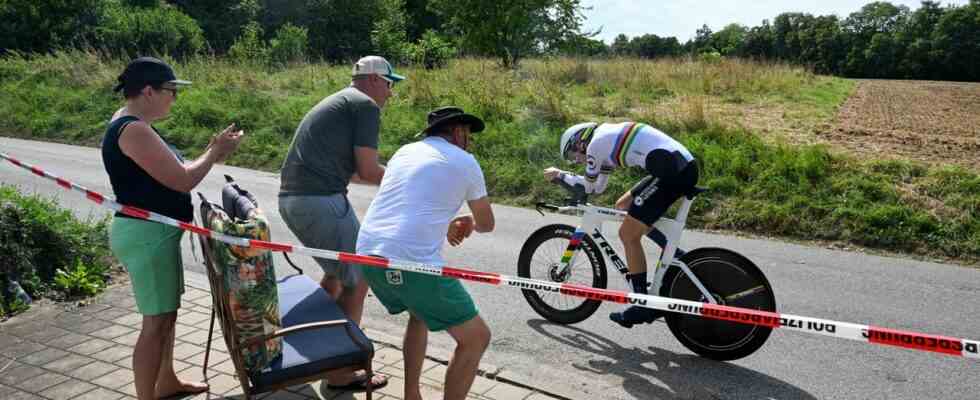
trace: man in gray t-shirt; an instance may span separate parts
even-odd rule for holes
[[[348,193],[347,187],[357,168],[354,148],[377,150],[380,121],[380,105],[356,86],[349,86],[322,100],[308,112],[298,127],[289,151],[282,167],[280,196],[325,196]]]
[[[403,80],[385,59],[377,56],[368,56],[360,59],[353,67],[351,85],[324,99],[305,115],[297,129],[282,167],[279,197],[279,211],[287,225],[304,246],[353,253],[359,228],[358,218],[346,196],[350,181],[379,185],[385,171],[378,161],[378,147],[381,109],[391,95],[394,83]],[[358,266],[316,258],[324,273],[320,286],[334,299],[352,321],[360,323],[368,287]],[[362,389],[367,378],[348,377],[328,377],[332,388],[350,390]],[[383,377],[375,378],[375,388],[386,383]]]

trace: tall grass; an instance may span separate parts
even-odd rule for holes
[[[481,161],[494,201],[526,205],[539,198],[560,196],[559,190],[544,182],[539,171],[548,166],[561,164],[556,151],[559,133],[570,124],[586,120],[607,121],[639,120],[656,126],[687,144],[703,164],[702,183],[713,189],[696,203],[693,226],[811,239],[848,242],[871,247],[971,260],[980,259],[980,221],[977,217],[980,179],[975,173],[953,167],[935,168],[895,161],[861,161],[838,155],[826,147],[776,141],[723,111],[747,106],[772,111],[772,118],[793,126],[811,126],[828,122],[853,87],[851,81],[815,75],[797,67],[729,59],[708,63],[679,59],[653,61],[629,59],[590,61],[570,59],[528,60],[517,70],[503,70],[488,60],[460,59],[439,70],[404,69],[408,79],[397,86],[383,113],[381,157],[388,157],[424,127],[426,112],[438,106],[454,104],[486,119],[488,130],[475,136],[474,152]],[[222,59],[198,58],[174,65],[180,77],[194,81],[192,89],[182,91],[170,118],[157,124],[168,140],[192,155],[200,152],[210,136],[233,120],[246,128],[247,138],[228,163],[274,171],[279,167],[297,123],[315,102],[349,84],[349,67],[299,63],[284,69],[239,65]],[[103,133],[107,119],[122,102],[109,91],[125,60],[105,60],[87,53],[69,52],[28,59],[14,56],[0,60],[0,128],[3,134],[95,145]],[[593,201],[608,204],[640,177],[638,170],[614,174],[608,192]]]

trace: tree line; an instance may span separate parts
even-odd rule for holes
[[[0,0],[0,54],[15,52],[27,54],[48,52],[66,48],[82,48],[129,56],[149,52],[180,58],[203,53],[280,62],[301,58],[334,62],[348,61],[370,53],[381,54],[394,62],[417,62],[429,67],[439,65],[451,57],[469,55],[497,57],[505,66],[514,66],[523,58],[539,54],[572,36],[582,34],[579,30],[584,18],[579,0],[499,0],[491,2],[475,0],[86,0]]]
[[[599,32],[582,31],[584,9],[578,0],[91,0],[0,0],[0,52],[36,53],[75,47],[92,48],[116,54],[165,53],[178,58],[203,53],[280,63],[304,58],[342,63],[369,53],[381,54],[398,63],[412,62],[433,68],[458,55],[497,57],[504,66],[513,67],[526,57],[561,55],[592,57],[630,56],[643,58],[697,56],[706,58],[739,57],[806,65],[818,73],[860,78],[891,78],[980,81],[980,0],[957,6],[926,0],[916,10],[882,1],[869,3],[846,17],[787,12],[752,27],[732,23],[716,32],[703,25],[689,41],[649,34],[629,38],[619,34],[610,45],[594,38]]]
[[[707,54],[789,62],[808,66],[818,73],[858,78],[885,78],[980,81],[980,0],[970,0],[969,4],[944,6],[934,1],[924,1],[914,11],[903,5],[894,5],[888,2],[871,2],[843,19],[835,15],[816,16],[805,13],[783,13],[754,27],[731,24],[716,32],[705,26],[697,30],[694,38],[682,44],[675,38],[644,35],[632,39],[620,34],[607,49],[583,47],[585,54],[600,54],[604,51],[610,54],[639,56],[648,58],[689,54]]]

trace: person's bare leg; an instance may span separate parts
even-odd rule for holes
[[[475,377],[481,359],[490,342],[491,334],[487,326],[481,317],[477,316],[464,323],[448,329],[449,333],[457,343],[453,356],[449,363],[445,379],[445,390],[444,395],[446,400],[462,400],[466,398]]]
[[[346,288],[342,285],[342,281],[335,277],[324,277],[321,281],[320,285],[327,293],[338,305],[347,318],[359,325],[363,312],[363,304],[369,288],[367,282],[362,279],[355,288]],[[330,385],[339,386],[347,385],[357,379],[357,375],[352,367],[351,369],[343,369],[331,372],[326,375],[327,380]],[[380,374],[375,373],[372,379],[375,387],[388,379]]]
[[[206,383],[182,381],[176,375],[173,365],[173,354],[175,342],[175,329],[177,313],[175,312],[172,319],[167,322],[169,326],[166,338],[163,345],[159,371],[157,376],[155,392],[157,398],[163,398],[172,396],[179,393],[200,393],[208,390],[209,386]]]
[[[642,237],[652,229],[642,222],[628,215],[620,227],[619,233],[620,239],[624,247],[626,257],[629,271],[632,274],[647,272],[646,256],[642,244]]]
[[[405,400],[421,400],[420,384],[420,380],[427,347],[427,339],[428,329],[423,320],[418,318],[411,313],[407,327],[403,343],[403,354],[405,373],[405,386],[404,388]]]
[[[333,276],[324,276],[320,282],[320,286],[333,301],[339,303],[340,297],[343,291],[342,281]],[[351,382],[354,378],[354,368],[345,368],[328,373],[326,376],[328,382],[333,385],[345,385]]]
[[[326,291],[327,295],[331,297],[334,301],[338,301],[343,291],[343,287],[340,280],[335,277],[330,277],[324,276],[320,282],[320,286]]]
[[[133,352],[133,366],[136,392],[138,400],[156,400],[155,388],[163,351],[164,344],[167,334],[167,321],[177,313],[168,313],[160,315],[143,316],[142,327]]]
[[[362,279],[352,288],[348,287],[342,288],[340,296],[337,300],[338,304],[349,319],[360,325],[363,313],[364,303],[369,287],[366,280]]]

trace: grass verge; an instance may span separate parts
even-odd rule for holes
[[[537,199],[560,196],[559,190],[543,182],[540,170],[559,163],[556,150],[559,134],[567,125],[584,120],[639,120],[656,126],[685,143],[703,163],[702,184],[713,189],[695,204],[691,226],[808,240],[837,241],[875,248],[975,263],[980,259],[979,177],[976,173],[953,166],[930,167],[911,162],[849,158],[811,140],[814,132],[827,124],[855,86],[852,81],[815,75],[796,67],[735,60],[705,63],[682,60],[530,60],[517,70],[499,70],[492,61],[462,59],[441,70],[409,69],[383,113],[381,154],[386,158],[424,127],[425,113],[436,106],[455,104],[486,119],[489,129],[475,137],[474,152],[482,164],[492,196],[498,202],[527,206]],[[194,81],[194,86],[180,95],[170,118],[157,124],[168,140],[192,156],[199,153],[211,135],[233,120],[245,128],[248,136],[228,164],[277,171],[299,120],[319,99],[349,84],[349,67],[301,63],[280,69],[243,65],[216,58],[200,58],[174,65],[180,77]],[[126,61],[102,59],[89,53],[67,52],[46,56],[0,58],[0,93],[7,101],[0,103],[3,133],[34,139],[97,145],[109,116],[122,102],[109,91]],[[609,204],[641,175],[636,171],[614,174],[608,192],[594,201]]]

